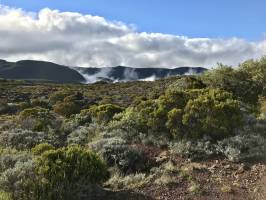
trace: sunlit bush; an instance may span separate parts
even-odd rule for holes
[[[29,108],[24,110],[20,112],[18,120],[21,127],[21,128],[25,129],[29,129],[35,131],[47,131],[50,129],[56,129],[60,128],[61,123],[59,119],[50,111],[46,109],[37,107],[33,108]]]
[[[81,108],[80,107],[77,103],[73,102],[59,102],[55,104],[53,108],[54,112],[65,117],[70,117],[71,115],[79,113]]]
[[[56,142],[52,140],[47,133],[41,132],[35,132],[30,130],[14,129],[13,130],[3,131],[0,135],[0,145],[6,147],[14,148],[19,150],[23,150],[30,149],[37,145],[38,144],[46,142],[51,143]]]
[[[45,151],[37,161],[36,166],[38,176],[42,177],[42,184],[40,190],[42,195],[42,199],[62,199],[74,199],[79,194],[82,187],[101,183],[106,180],[107,176],[107,168],[104,162],[93,152],[87,151],[75,146],[53,150]]]
[[[206,136],[210,137],[212,139],[219,139],[227,137],[233,134],[233,129],[239,127],[242,123],[242,116],[239,102],[233,99],[230,93],[219,90],[210,90],[205,95],[201,95],[197,98],[193,100],[189,100],[184,110],[184,114],[182,120],[183,123],[187,129],[186,133],[183,135],[188,138],[193,138],[197,139]]]
[[[113,116],[118,113],[122,112],[123,110],[122,108],[116,105],[110,104],[105,104],[97,106],[92,106],[89,110],[90,115],[91,113],[92,120],[93,118],[96,122],[103,123],[110,122],[108,121],[112,120]]]

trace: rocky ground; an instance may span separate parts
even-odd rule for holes
[[[175,169],[181,169],[161,177],[160,179],[162,183],[150,182],[130,191],[117,191],[117,193],[113,192],[108,194],[109,199],[135,199],[182,200],[252,200],[266,200],[266,167],[265,162],[245,163],[235,163],[222,159],[217,159],[201,161],[197,161],[197,162],[174,155],[167,151],[163,151],[159,152],[158,149],[150,149],[150,156],[155,156],[154,158],[161,164],[171,162]]]

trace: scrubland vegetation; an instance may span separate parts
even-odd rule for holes
[[[247,61],[234,68],[220,64],[215,70],[210,70],[200,75],[181,76],[162,79],[154,82],[145,82],[109,83],[101,82],[89,85],[75,84],[60,84],[20,81],[0,80],[0,199],[11,200],[100,199],[243,199],[256,199],[256,193],[260,193],[260,179],[265,177],[266,143],[266,58]]]

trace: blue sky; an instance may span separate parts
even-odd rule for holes
[[[138,31],[155,32],[178,35],[184,35],[190,37],[226,38],[234,37],[243,38],[252,41],[257,41],[262,39],[266,30],[266,11],[266,0],[176,0],[0,0],[1,4],[24,9],[28,11],[33,11],[37,12],[44,7],[48,7],[52,9],[58,9],[61,11],[79,12],[85,14],[98,15],[110,20],[117,20],[129,24],[136,24]]]

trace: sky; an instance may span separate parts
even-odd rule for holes
[[[219,62],[229,65],[237,65],[247,59],[258,58],[266,54],[266,0],[225,0],[221,1],[207,0],[101,0],[20,0],[0,0],[0,37],[4,40],[0,44],[0,58],[9,60],[32,59],[45,60],[72,66],[97,67],[124,65],[135,67],[164,67],[191,66],[214,67]]]

